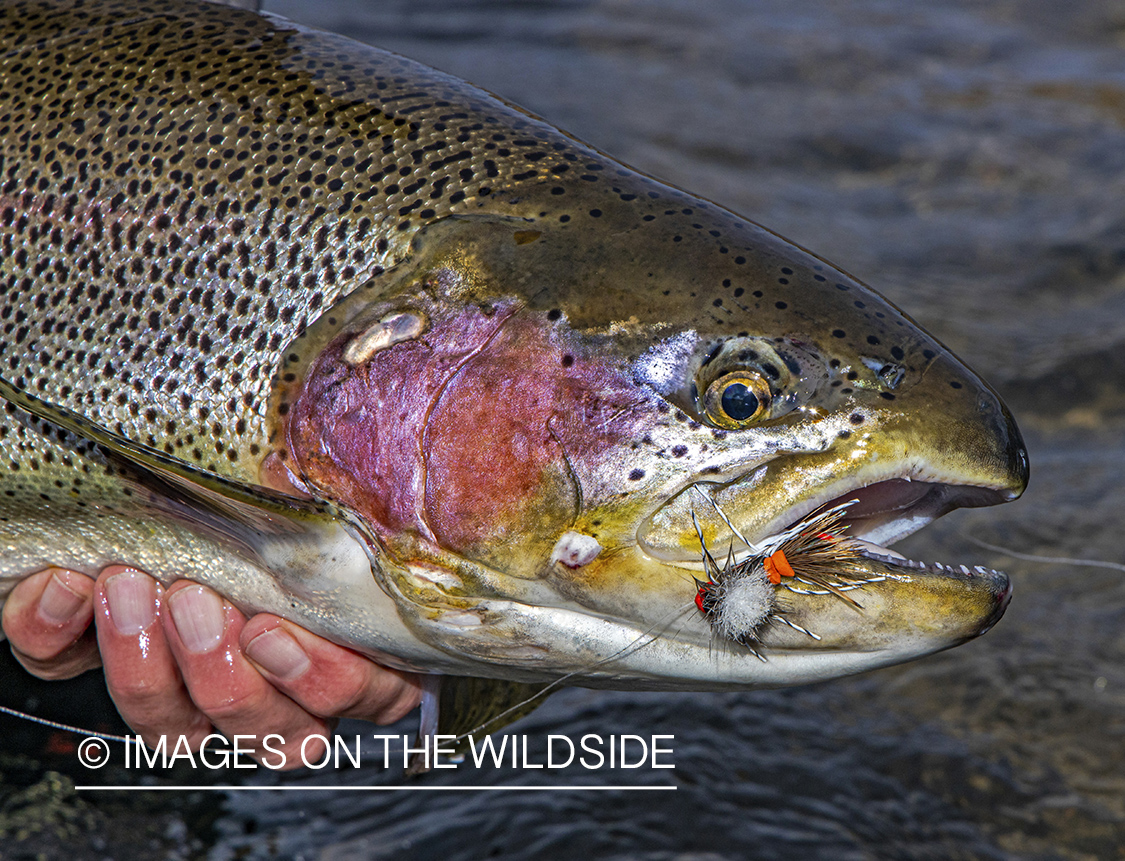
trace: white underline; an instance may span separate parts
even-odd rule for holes
[[[678,786],[612,785],[507,786],[435,785],[349,786],[258,786],[210,785],[206,786],[185,785],[181,786],[74,786],[75,791],[303,791],[504,791],[676,791]]]

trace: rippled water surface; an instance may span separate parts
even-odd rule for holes
[[[73,793],[43,770],[56,761],[19,759],[10,739],[0,772],[57,801],[54,826],[21,843],[9,829],[0,856],[66,848],[71,857],[352,858],[525,858],[718,859],[1108,859],[1125,857],[1125,590],[1122,571],[1024,561],[968,543],[971,538],[1031,554],[1125,561],[1125,141],[1125,6],[1105,2],[906,0],[755,0],[643,0],[276,2],[266,8],[415,57],[501,94],[630,164],[729,206],[837,263],[885,293],[995,385],[1015,412],[1032,452],[1032,484],[1023,501],[997,509],[955,513],[904,544],[908,556],[1002,567],[1014,578],[1015,597],[1002,624],[978,642],[913,664],[811,688],[752,694],[667,695],[564,691],[516,729],[530,735],[599,733],[674,734],[675,771],[618,772],[464,769],[427,778],[427,784],[538,785],[599,782],[675,784],[676,792],[242,793],[222,800],[166,794],[137,806]],[[357,785],[399,782],[401,776],[374,768],[342,776]],[[329,780],[305,773],[280,778],[289,785]],[[121,824],[136,831],[134,841],[108,836]],[[5,816],[32,806],[9,795]]]

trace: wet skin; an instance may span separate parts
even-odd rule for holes
[[[248,618],[207,587],[181,580],[166,590],[144,573],[120,565],[103,569],[96,581],[72,570],[46,569],[18,584],[3,607],[3,629],[19,662],[33,674],[45,679],[66,679],[102,665],[109,691],[124,720],[152,746],[161,735],[185,736],[195,748],[212,732],[256,736],[276,732],[286,743],[271,745],[285,752],[288,769],[299,765],[301,745],[307,737],[328,734],[336,719],[344,716],[391,724],[413,709],[420,699],[420,683],[416,675],[389,669],[268,613]],[[305,751],[310,760],[320,754],[315,739]]]

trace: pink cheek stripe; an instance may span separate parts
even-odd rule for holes
[[[586,463],[605,469],[602,459],[610,448],[642,434],[652,406],[610,365],[568,349],[563,331],[543,318],[503,306],[488,315],[472,305],[453,316],[434,320],[421,336],[376,353],[368,362],[351,368],[340,359],[348,339],[340,338],[317,360],[290,415],[288,432],[291,449],[307,479],[322,493],[342,501],[363,515],[378,531],[414,530],[457,552],[506,539],[529,523],[556,532],[550,536],[552,543],[576,514],[560,495],[559,481],[579,482]]]

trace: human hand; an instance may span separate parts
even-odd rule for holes
[[[301,743],[312,734],[327,736],[334,717],[353,717],[389,724],[409,712],[421,699],[418,676],[386,668],[272,614],[244,615],[208,587],[180,580],[165,590],[150,576],[125,566],[109,566],[94,580],[72,571],[50,568],[25,579],[13,589],[3,607],[2,625],[17,659],[34,675],[50,680],[71,677],[102,664],[111,696],[125,721],[153,748],[161,735],[184,736],[195,750],[211,732],[260,738],[272,732],[286,741],[272,746],[284,753],[288,768],[301,764]],[[313,762],[324,754],[317,742],[310,742],[304,757]]]

